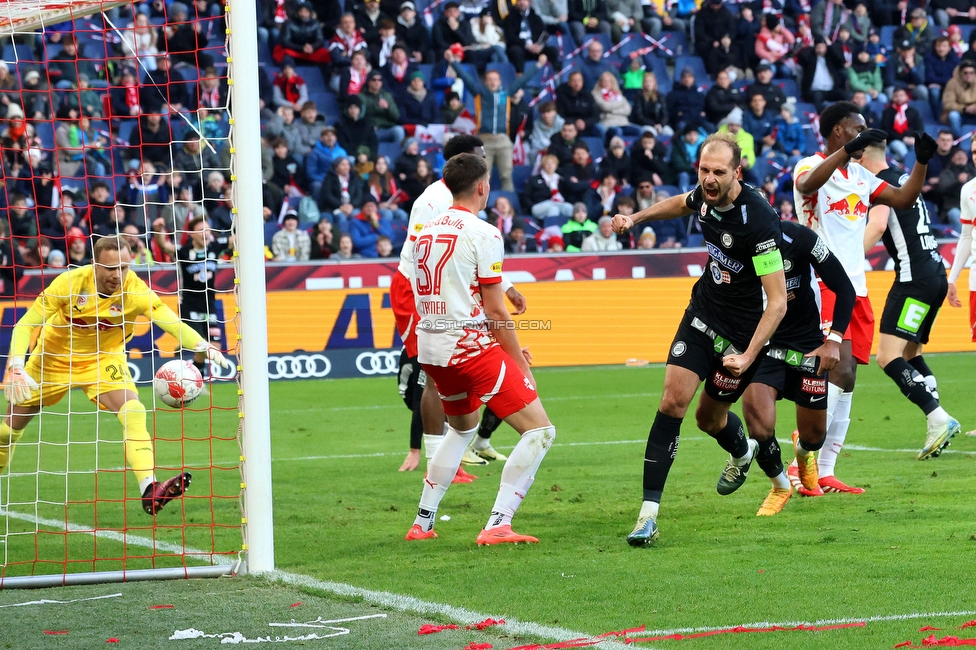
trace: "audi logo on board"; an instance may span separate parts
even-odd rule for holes
[[[298,379],[321,378],[328,376],[332,369],[332,365],[328,358],[321,354],[298,354],[292,355],[268,356],[268,379]]]
[[[375,351],[361,353],[356,360],[356,367],[359,372],[365,375],[380,375],[397,374],[399,367],[400,350],[379,350]]]

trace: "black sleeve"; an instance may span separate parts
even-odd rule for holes
[[[698,213],[700,210],[703,203],[703,190],[699,184],[693,191],[686,196],[686,206],[694,213]]]
[[[849,326],[856,297],[855,291],[846,271],[840,261],[830,251],[823,240],[811,230],[804,228],[804,248],[809,251],[809,260],[825,286],[835,294],[836,298],[833,312],[831,329],[840,332],[845,332]]]
[[[758,256],[782,248],[782,233],[779,216],[764,199],[758,198],[762,203],[750,202],[748,207],[750,221],[756,219],[757,226],[753,231],[752,256]]]

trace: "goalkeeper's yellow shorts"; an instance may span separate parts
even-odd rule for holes
[[[71,388],[80,387],[92,402],[102,408],[98,401],[98,395],[117,390],[129,390],[137,393],[137,387],[131,376],[125,354],[100,353],[80,359],[76,356],[66,356],[51,354],[36,353],[31,355],[24,370],[39,384],[39,390],[33,392],[30,400],[20,406],[27,408],[47,407],[58,403]]]

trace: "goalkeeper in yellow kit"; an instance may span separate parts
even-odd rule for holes
[[[0,473],[7,466],[14,446],[26,426],[41,409],[58,403],[71,388],[79,386],[98,407],[116,414],[123,427],[125,460],[139,482],[143,509],[153,516],[169,501],[182,495],[190,484],[191,474],[184,472],[160,483],[155,479],[153,446],[146,424],[147,414],[128,369],[125,344],[131,338],[137,317],[143,315],[178,340],[183,348],[206,354],[210,360],[226,368],[232,366],[222,354],[188,326],[130,269],[131,257],[128,245],[117,236],[97,240],[93,252],[93,263],[62,273],[38,296],[29,310],[17,323],[12,333],[4,391],[10,409],[0,426]],[[26,359],[34,330],[42,328],[30,357]]]

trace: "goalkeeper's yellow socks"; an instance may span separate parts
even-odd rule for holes
[[[6,468],[12,455],[14,446],[23,434],[23,430],[12,430],[6,422],[0,422],[0,474]]]
[[[129,400],[122,405],[117,416],[123,428],[124,440],[124,447],[126,462],[133,472],[140,485],[140,493],[144,493],[147,486],[155,481],[154,470],[154,452],[150,436],[146,424],[146,410],[143,404],[137,400]]]

